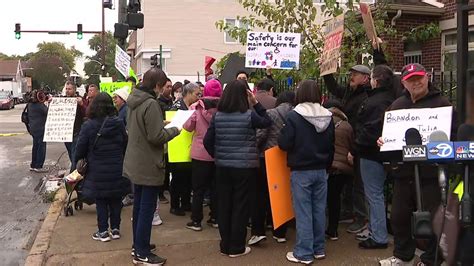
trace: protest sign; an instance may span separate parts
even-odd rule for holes
[[[377,36],[375,28],[373,19],[371,14],[371,10],[369,5],[365,3],[360,3],[360,9],[363,21],[364,28],[365,28],[368,39],[372,42],[376,41]]]
[[[130,66],[130,62],[131,60],[130,55],[129,55],[117,45],[116,44],[115,61],[115,68],[125,77],[127,77],[129,73]]]
[[[301,37],[299,33],[282,33],[260,32],[253,32],[251,31],[247,33],[247,42],[245,63],[245,67],[252,68],[266,68],[268,65],[275,69],[299,69],[300,42]]]
[[[167,143],[168,147],[168,152],[169,162],[172,163],[187,162],[191,162],[191,156],[190,154],[193,135],[193,132],[189,132],[183,129],[180,134],[173,139]],[[165,115],[166,117],[166,121],[172,121],[174,116],[176,115],[177,111],[167,111]]]
[[[268,182],[268,186],[272,213],[273,224],[275,229],[294,218],[294,213],[292,205],[292,200],[290,178],[290,170],[287,166],[287,154],[278,147],[274,147],[265,151],[265,158]]]
[[[320,75],[322,76],[333,73],[337,72],[339,62],[341,55],[341,47],[344,29],[344,13],[334,18],[325,22],[325,29],[324,31],[325,35],[324,48],[319,61],[320,65]]]
[[[178,110],[173,116],[173,118],[169,124],[164,127],[167,128],[171,128],[173,127],[182,128],[183,126],[192,115],[195,111],[196,110]],[[166,120],[169,121],[171,120]]]
[[[77,105],[77,101],[75,97],[53,97],[49,105],[46,123],[45,125],[44,140],[46,142],[72,142],[73,138],[73,132],[75,119],[76,115]]]
[[[424,145],[429,141],[429,136],[433,131],[440,130],[446,133],[450,137],[451,130],[452,110],[451,105],[446,107],[414,109],[404,109],[385,112],[383,129],[382,133],[382,137],[385,143],[380,150],[383,151],[389,151],[400,150],[406,145],[405,140],[405,133],[408,128],[416,128],[420,133]]]
[[[129,90],[129,94],[131,92],[132,84],[131,82],[109,82],[105,83],[100,83],[100,91],[103,92],[107,92],[111,97],[113,93],[113,92],[117,90],[126,86],[128,86]]]

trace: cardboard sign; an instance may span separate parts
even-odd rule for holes
[[[319,63],[320,65],[320,75],[322,76],[333,73],[337,72],[340,57],[341,57],[341,48],[344,29],[344,13],[334,18],[325,22],[325,38],[323,51],[321,55]]]
[[[75,97],[53,97],[49,105],[48,113],[46,122],[45,126],[44,141],[47,142],[72,142],[73,138],[73,131],[77,108],[77,101]]]
[[[132,87],[133,86],[131,82],[108,82],[106,83],[100,83],[100,91],[103,92],[107,92],[111,97],[113,94],[113,92],[117,90],[126,86],[128,86],[130,94]]]
[[[129,75],[130,63],[131,59],[130,55],[129,55],[117,45],[116,44],[115,61],[115,68],[125,77],[127,77]]]
[[[190,156],[193,134],[193,132],[189,132],[183,129],[180,134],[167,143],[168,145],[168,157],[170,163],[191,162],[191,154]],[[167,111],[165,115],[167,121],[172,121],[174,116],[176,115],[177,111]]]
[[[301,35],[298,33],[282,33],[260,32],[253,32],[251,31],[247,33],[247,42],[245,63],[245,67],[252,68],[265,68],[269,66],[274,69],[299,69],[300,41]]]
[[[294,213],[292,205],[292,200],[290,176],[290,170],[287,166],[287,154],[278,147],[274,147],[265,151],[265,158],[269,193],[272,212],[272,216],[274,228],[277,228],[294,218]]]
[[[376,40],[377,36],[375,28],[373,19],[371,13],[370,7],[369,5],[364,3],[360,3],[360,9],[363,21],[364,28],[365,28],[368,39],[372,42]]]
[[[407,129],[414,128],[419,131],[424,145],[428,143],[430,134],[434,131],[440,130],[446,133],[450,138],[451,128],[452,112],[453,110],[451,105],[446,107],[414,109],[404,109],[385,112],[383,129],[382,133],[382,137],[385,143],[380,150],[383,151],[389,151],[402,150],[402,147],[405,146],[405,133]]]

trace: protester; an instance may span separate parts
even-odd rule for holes
[[[293,252],[288,252],[286,257],[289,261],[306,264],[312,263],[314,259],[325,259],[325,229],[326,217],[325,213],[327,196],[327,169],[331,166],[334,154],[334,125],[331,112],[321,106],[321,94],[316,82],[311,80],[302,81],[296,91],[296,108],[288,113],[286,122],[278,138],[278,144],[281,149],[287,151],[287,163],[291,170],[291,188],[296,221],[296,243]]]
[[[290,91],[281,92],[276,101],[276,107],[267,111],[268,116],[272,121],[272,127],[257,130],[257,146],[260,152],[260,166],[255,184],[255,193],[253,201],[251,238],[248,242],[249,245],[253,245],[258,243],[266,238],[265,231],[265,219],[267,219],[267,224],[273,225],[272,220],[272,212],[270,204],[265,158],[263,155],[266,150],[278,145],[277,140],[281,130],[286,122],[286,116],[293,108],[295,100],[295,93]],[[286,235],[287,227],[285,223],[277,229],[273,229],[273,237],[278,243],[282,243],[286,242]]]
[[[367,66],[361,65],[355,65],[350,70],[350,80],[346,88],[338,85],[333,75],[331,74],[323,76],[324,81],[330,93],[339,99],[340,99],[343,106],[343,112],[345,113],[352,128],[355,129],[358,123],[357,117],[357,113],[362,103],[367,97],[367,90],[371,90],[370,83],[370,77],[371,71]],[[343,219],[351,218],[355,216],[352,224],[347,227],[347,232],[356,234],[364,230],[367,226],[366,220],[367,214],[364,191],[359,168],[359,157],[353,149],[348,157],[356,157],[353,159],[354,163],[355,177],[346,188],[346,195],[349,199],[344,202],[350,202],[350,206],[344,206],[346,210],[342,210],[344,215]]]
[[[78,136],[86,114],[86,107],[87,107],[82,98],[76,95],[76,86],[72,81],[67,81],[65,88],[66,97],[75,97],[77,101],[77,106],[75,118],[74,123],[73,133],[73,137],[72,142],[65,142],[65,144],[71,164],[70,172],[76,169],[76,164],[74,160],[75,149],[77,141]]]
[[[77,142],[75,158],[76,164],[79,159],[86,158],[88,163],[87,170],[85,174],[84,184],[82,189],[84,197],[88,198],[95,199],[97,214],[98,231],[92,235],[92,239],[104,242],[120,238],[121,206],[122,197],[129,191],[129,183],[127,179],[122,176],[122,172],[124,155],[127,144],[127,136],[124,123],[118,116],[111,97],[106,93],[99,93],[89,107],[88,112],[89,120],[85,122],[81,129]],[[110,223],[111,237],[109,233],[109,219]]]
[[[269,109],[275,108],[276,99],[273,95],[274,83],[271,79],[265,78],[258,83],[256,87],[257,91],[255,95],[256,99],[262,104],[264,108],[268,110]]]
[[[416,241],[412,236],[412,214],[416,209],[416,191],[414,179],[414,164],[405,163],[390,173],[394,178],[394,185],[392,201],[391,218],[391,222],[394,239],[394,247],[393,256],[379,262],[381,266],[396,265],[409,265],[413,264],[416,247]],[[441,92],[433,86],[429,79],[426,69],[421,64],[408,64],[402,70],[401,78],[403,85],[406,89],[403,95],[396,99],[389,107],[387,111],[405,109],[428,108],[433,108],[447,106],[452,106],[447,98],[441,95]],[[439,188],[436,168],[429,165],[420,165],[419,169],[421,180],[421,196],[423,199],[423,209],[429,211],[434,214],[441,201],[440,189]],[[427,265],[434,265],[437,241],[435,235],[430,239],[425,252],[420,256],[421,262]],[[389,161],[402,161],[402,156],[401,151],[397,151]],[[455,119],[456,115],[453,111],[452,129],[451,136],[454,140],[455,131],[457,127]],[[381,136],[377,141],[378,146],[383,146],[384,142]]]
[[[335,150],[333,163],[328,172],[329,175],[328,180],[327,198],[328,220],[328,225],[325,233],[327,238],[333,241],[338,240],[338,227],[340,215],[341,201],[341,195],[344,187],[354,176],[352,161],[348,161],[348,154],[354,142],[353,134],[353,130],[346,115],[342,111],[342,104],[337,100],[331,99],[324,102],[323,106],[329,110],[332,114],[333,122],[335,126]]]
[[[46,120],[47,120],[48,108],[45,104],[46,97],[43,91],[39,90],[33,90],[29,101],[27,104],[28,124],[29,132],[33,139],[32,152],[32,160],[30,166],[30,170],[39,173],[43,173],[48,171],[48,169],[44,168],[44,164],[46,156],[46,150],[47,144],[43,141],[44,136]]]
[[[87,97],[88,101],[88,105],[90,105],[95,98],[100,92],[98,86],[94,84],[90,84],[88,88]]]
[[[184,124],[183,128],[190,132],[194,132],[191,149],[192,167],[192,187],[193,191],[192,202],[192,210],[191,221],[185,227],[195,231],[202,231],[201,222],[203,218],[203,202],[206,191],[210,189],[211,200],[210,203],[210,217],[207,224],[213,227],[217,227],[217,203],[215,187],[215,167],[214,160],[206,151],[203,144],[203,140],[208,128],[213,115],[217,112],[217,106],[219,98],[222,93],[222,87],[219,81],[215,80],[209,80],[205,85],[202,98],[192,105],[190,109],[195,111],[188,121]]]
[[[181,99],[182,97],[182,95],[183,83],[179,82],[177,82],[173,84],[172,88],[171,95],[173,98],[173,102],[174,102]]]
[[[247,82],[249,78],[249,76],[247,72],[243,70],[241,70],[237,72],[236,77],[237,80],[243,80]]]
[[[219,230],[221,238],[220,247],[221,254],[234,258],[248,254],[252,250],[245,246],[247,231],[246,227],[249,217],[249,192],[252,180],[256,177],[259,165],[258,152],[256,145],[256,128],[265,128],[271,126],[271,121],[263,107],[249,90],[246,81],[234,80],[229,83],[224,91],[217,107],[217,111],[204,138],[204,146],[208,153],[214,157],[216,166],[216,176],[218,199],[218,218]],[[255,111],[249,110],[252,105]]]
[[[127,106],[127,101],[129,94],[129,87],[127,86],[113,92],[113,101],[118,112],[118,117],[124,121],[125,127],[127,123],[126,119],[128,107]]]
[[[186,211],[192,211],[191,200],[191,186],[192,166],[190,162],[181,162],[179,163],[170,163],[170,166],[172,174],[172,178],[170,186],[171,205],[170,212],[171,213],[178,216],[184,216]],[[188,110],[190,106],[198,100],[200,96],[199,93],[199,86],[195,83],[188,83],[183,88],[183,98],[175,102],[171,110]]]
[[[394,75],[391,69],[385,65],[378,65],[372,70],[371,83],[372,89],[367,91],[368,97],[361,105],[358,114],[356,129],[356,137],[355,141],[357,153],[360,158],[360,171],[364,186],[365,195],[369,206],[369,230],[370,232],[368,236],[360,236],[358,239],[363,241],[359,243],[359,248],[370,249],[387,248],[388,238],[388,234],[386,224],[386,218],[384,192],[384,187],[386,176],[382,162],[383,160],[376,142],[382,132],[383,124],[384,112],[393,101],[395,96],[394,81]]]
[[[171,110],[173,104],[172,89],[172,81],[168,78],[162,93],[158,96],[158,102],[162,111],[165,119],[166,117],[166,112]],[[165,190],[169,190],[170,177],[170,166],[168,160],[168,154],[166,144],[165,145],[165,162],[166,164],[164,185],[160,186],[159,195],[158,195],[160,203],[164,203],[165,204],[170,202],[164,195]],[[155,225],[161,224],[159,216],[157,212],[155,212]]]
[[[145,73],[141,86],[133,90],[127,101],[128,106],[127,125],[129,139],[124,161],[123,174],[133,182],[134,186],[133,229],[133,242],[132,251],[134,256],[133,263],[163,264],[167,260],[160,257],[151,252],[154,247],[150,244],[151,230],[153,217],[156,207],[159,186],[163,184],[165,171],[164,154],[164,144],[178,135],[180,129],[175,128],[165,129],[161,110],[156,98],[162,91],[168,79],[161,69],[153,68]]]

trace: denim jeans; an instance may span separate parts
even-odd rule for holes
[[[361,175],[363,180],[365,195],[369,205],[369,228],[372,234],[371,238],[376,242],[383,244],[388,243],[388,235],[386,223],[386,218],[384,194],[384,186],[386,175],[382,163],[362,158],[361,157],[360,163]]]
[[[121,198],[97,198],[96,203],[97,219],[99,232],[103,232],[108,230],[109,226],[109,218],[110,220],[110,229],[120,229],[122,203]]]
[[[159,187],[157,186],[152,186],[136,185],[135,183],[134,188],[133,220],[133,246],[138,254],[145,256],[150,255],[150,240],[151,236],[152,222],[155,210],[157,206],[157,202]]]
[[[44,130],[40,132],[32,134],[33,139],[32,152],[32,159],[30,167],[33,168],[41,168],[43,167],[46,156],[46,142],[43,141],[44,134]]]
[[[293,204],[296,221],[296,244],[293,251],[296,258],[302,260],[313,260],[313,256],[325,254],[325,231],[326,216],[325,212],[327,197],[327,182],[328,176],[325,169],[319,170],[291,171],[291,185]]]
[[[77,134],[73,136],[73,138],[72,142],[66,142],[64,143],[66,147],[70,161],[71,161],[71,167],[70,172],[73,172],[76,168],[76,160],[75,155],[76,145],[78,138],[78,134]]]

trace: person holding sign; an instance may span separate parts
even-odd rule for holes
[[[416,243],[412,236],[411,222],[412,212],[416,210],[416,191],[414,181],[414,165],[405,163],[390,173],[394,176],[394,189],[392,201],[391,218],[391,223],[394,236],[394,247],[393,256],[380,261],[380,265],[413,264],[416,247]],[[429,79],[427,72],[423,66],[419,64],[410,64],[403,67],[401,77],[402,83],[406,89],[403,95],[396,99],[387,110],[414,109],[414,113],[419,108],[431,108],[447,106],[452,106],[447,98],[441,95],[441,92],[433,86]],[[441,201],[440,190],[438,184],[437,168],[427,165],[420,165],[421,189],[424,207],[423,208],[434,214]],[[422,262],[429,266],[434,264],[437,240],[434,235],[429,241],[427,249],[420,257]],[[392,153],[389,161],[402,162],[402,151],[397,151]],[[451,138],[454,138],[454,130],[457,128],[455,120],[456,115],[454,111],[453,113]],[[382,146],[385,144],[381,136],[377,141],[378,146]]]
[[[85,103],[82,98],[76,95],[76,85],[71,81],[67,81],[65,89],[66,93],[66,97],[75,97],[77,101],[77,106],[75,119],[74,121],[73,138],[72,142],[65,142],[65,144],[71,164],[70,173],[76,169],[76,163],[74,162],[75,150],[76,145],[79,133],[85,117],[86,115],[86,109],[87,107]]]
[[[370,82],[373,90],[367,91],[368,97],[361,105],[358,114],[358,123],[356,129],[356,137],[355,141],[357,153],[360,157],[360,171],[363,182],[365,194],[369,207],[369,225],[370,233],[368,238],[359,243],[359,248],[370,249],[387,248],[388,238],[388,234],[386,224],[386,219],[384,193],[384,187],[386,176],[382,162],[382,157],[376,143],[378,136],[382,134],[384,112],[393,101],[395,97],[395,91],[393,87],[394,77],[393,71],[387,65],[378,65],[373,69]]]
[[[143,263],[162,264],[167,260],[156,255],[151,252],[150,240],[153,216],[156,208],[159,188],[163,183],[165,173],[164,150],[164,145],[179,134],[180,129],[176,128],[165,129],[163,115],[156,99],[158,94],[162,92],[167,80],[166,74],[158,68],[152,68],[144,74],[143,82],[139,88],[133,90],[127,101],[129,109],[127,117],[128,143],[125,155],[123,169],[123,175],[131,180],[134,186],[133,225],[133,246],[132,251],[134,255],[133,263]]]
[[[301,82],[296,91],[296,101],[297,105],[294,110],[290,111],[287,116],[285,125],[282,129],[277,143],[281,149],[287,152],[287,164],[291,171],[291,187],[296,223],[296,244],[292,252],[286,254],[287,260],[298,263],[309,264],[315,259],[325,259],[325,236],[327,188],[327,181],[328,177],[326,169],[331,167],[334,156],[335,130],[331,112],[321,106],[321,93],[316,81],[306,80]]]
[[[204,139],[204,146],[208,153],[215,159],[218,205],[218,222],[221,239],[220,244],[220,253],[233,258],[245,255],[251,252],[250,247],[246,247],[247,224],[249,218],[251,182],[255,179],[259,165],[258,152],[256,145],[256,128],[265,128],[271,126],[271,121],[262,105],[256,100],[254,95],[249,91],[247,83],[241,80],[234,80],[228,84],[217,106],[217,112],[212,119]],[[251,105],[255,111],[250,110]]]

